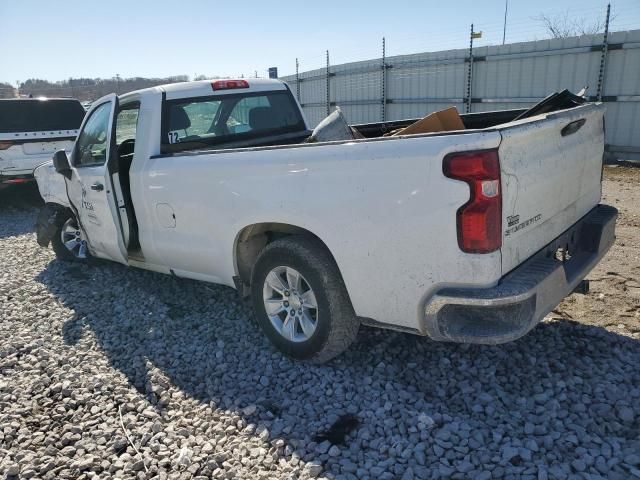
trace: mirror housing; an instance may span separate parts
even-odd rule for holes
[[[59,150],[54,153],[53,159],[53,164],[56,172],[62,175],[67,179],[71,179],[72,173],[68,157],[65,150]]]

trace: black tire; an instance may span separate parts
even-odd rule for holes
[[[319,364],[328,361],[346,350],[356,338],[359,327],[359,321],[355,314],[338,268],[333,258],[320,242],[311,238],[299,236],[292,236],[275,241],[267,246],[260,254],[252,270],[251,295],[253,306],[257,321],[271,342],[283,353],[293,358]],[[270,271],[279,266],[291,267],[297,270],[314,291],[318,308],[316,329],[307,341],[297,342],[289,340],[280,334],[272,324],[266,311],[263,298],[264,283]]]
[[[57,259],[68,262],[86,262],[88,259],[88,252],[86,258],[79,258],[64,246],[61,236],[63,227],[68,220],[72,219],[77,227],[77,222],[74,215],[69,209],[64,209],[66,210],[60,211],[56,214],[54,222],[55,226],[55,233],[51,239],[51,245],[56,255]]]

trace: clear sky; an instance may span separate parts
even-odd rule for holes
[[[93,1],[89,0],[0,0],[0,43],[1,47],[0,80],[13,83],[31,78],[42,78],[55,81],[75,77],[129,77],[136,76],[155,77],[184,74],[191,76],[198,74],[227,76],[254,75],[266,76],[267,67],[277,66],[281,75],[295,72],[295,58],[299,57],[301,71],[322,66],[327,48],[333,63],[380,57],[382,36],[386,37],[388,55],[467,47],[471,22],[484,33],[477,45],[501,43],[505,0],[419,0],[413,1],[299,0],[269,1],[240,0],[230,1],[182,0],[178,1],[122,0]],[[544,27],[533,18],[544,12],[551,15],[570,14],[589,23],[605,16],[606,0],[509,0],[507,42],[545,38]],[[640,0],[612,0],[613,30],[640,29]]]

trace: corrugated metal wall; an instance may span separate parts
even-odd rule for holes
[[[382,60],[378,59],[330,66],[328,77],[326,68],[299,73],[300,101],[309,122],[314,126],[336,105],[340,106],[349,122],[353,124],[383,121],[383,94],[386,98],[385,120],[422,117],[428,113],[453,105],[464,113],[466,106],[469,50],[460,49],[446,51],[387,57],[384,90]],[[586,86],[590,97],[597,94],[602,52],[603,35],[574,37],[474,48],[473,77],[471,91],[471,112],[527,107],[553,92],[566,88],[575,92]],[[604,81],[603,98],[607,105],[607,143],[613,151],[640,153],[640,30],[609,33]],[[296,76],[283,77],[297,93]]]

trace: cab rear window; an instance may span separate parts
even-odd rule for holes
[[[68,130],[75,130],[79,128],[84,117],[85,111],[80,102],[74,99],[32,99],[16,100],[10,99],[8,100],[0,100],[0,133],[38,132]]]
[[[162,153],[176,152],[191,149],[206,148],[210,146],[221,148],[228,144],[293,132],[305,132],[306,128],[302,116],[289,90],[232,94],[166,101],[163,110],[162,131]]]

